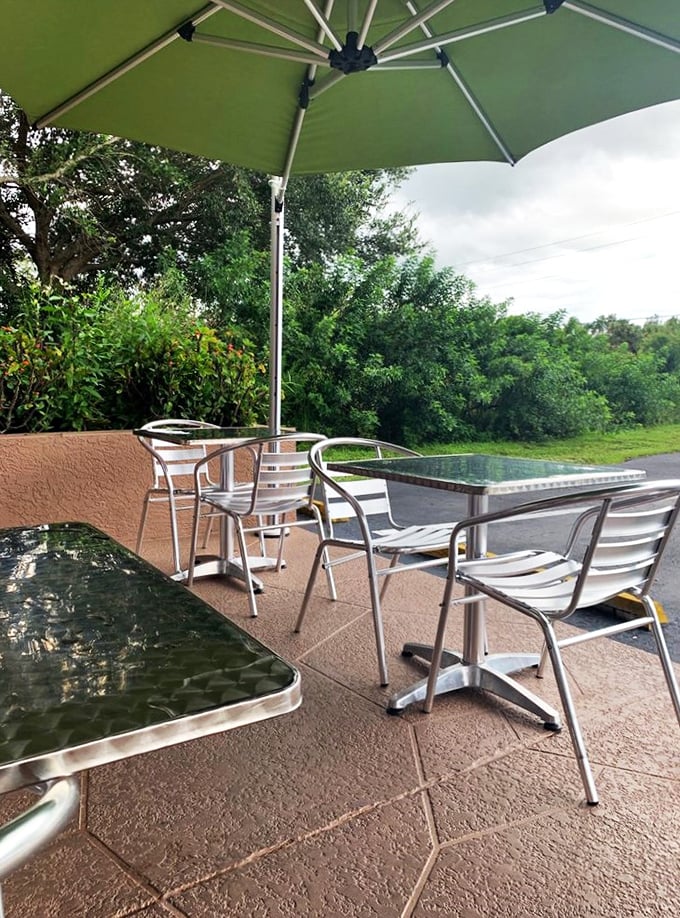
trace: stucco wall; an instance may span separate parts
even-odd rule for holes
[[[14,435],[0,435],[0,528],[53,522],[82,521],[95,525],[134,549],[144,495],[151,482],[151,458],[131,431],[101,431]],[[144,539],[169,539],[168,511],[162,504],[151,507]],[[188,535],[192,513],[179,514],[182,532]],[[237,479],[245,473],[237,465],[235,472]]]
[[[88,522],[104,530],[123,543],[134,547],[143,497],[150,482],[151,459],[130,431],[100,431],[0,436],[0,473],[2,484],[0,503],[0,526],[5,527],[78,520]],[[149,537],[165,535],[167,520],[163,511],[158,510],[150,522]]]

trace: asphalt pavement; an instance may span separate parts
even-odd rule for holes
[[[400,522],[441,522],[465,518],[466,495],[396,483],[390,483],[390,492],[395,518]],[[652,592],[653,597],[660,603],[669,621],[663,628],[673,661],[680,661],[680,598],[678,588],[680,577],[680,523],[678,523],[667,546]],[[644,470],[648,480],[656,480],[680,478],[680,453],[670,453],[634,459],[621,465]],[[532,522],[531,541],[539,547],[562,546],[570,525],[569,518],[562,518],[541,528]],[[503,536],[488,547],[493,551],[502,551],[526,545],[526,533],[520,525],[508,524],[496,528]],[[570,622],[581,627],[602,627],[620,620],[613,611],[588,611],[571,616]],[[618,635],[615,639],[655,654],[656,645],[652,634],[643,628]],[[527,499],[537,500],[544,496],[569,492],[556,489],[540,494],[536,491],[530,495],[513,495],[490,499],[490,510],[520,503]]]

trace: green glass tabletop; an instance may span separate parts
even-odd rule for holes
[[[96,764],[292,710],[300,703],[299,676],[294,668],[184,588],[99,531],[87,525],[73,523],[0,531],[0,790],[65,774]]]
[[[645,471],[614,466],[593,466],[547,460],[497,456],[472,453],[435,456],[401,457],[378,459],[354,460],[327,463],[330,469],[413,484],[472,494],[502,494],[551,488],[594,485],[642,480],[645,476]]]
[[[251,427],[215,427],[177,428],[165,427],[158,429],[135,429],[133,435],[179,444],[186,443],[217,443],[234,440],[245,439],[254,439],[268,436],[268,428],[261,426]]]

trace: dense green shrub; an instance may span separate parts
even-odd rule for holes
[[[265,370],[242,335],[216,332],[198,322],[187,299],[174,299],[166,288],[129,299],[117,289],[100,286],[94,293],[76,295],[66,291],[46,291],[31,286],[15,324],[0,329],[0,432],[26,432],[138,427],[150,419],[165,416],[187,416],[207,419],[223,425],[250,424],[264,419],[267,404]]]
[[[365,259],[354,254],[288,271],[285,286],[282,420],[285,425],[329,434],[375,436],[407,444],[495,438],[536,441],[616,428],[676,422],[680,416],[680,325],[648,323],[633,337],[626,325],[609,320],[588,326],[561,315],[509,315],[506,306],[477,296],[472,282],[448,269],[437,270],[429,257]],[[89,293],[27,287],[0,329],[0,432],[134,428],[155,417],[198,417],[228,426],[266,421],[268,403],[264,359],[268,334],[264,256],[254,256],[244,235],[222,250],[219,261],[203,260],[205,301],[190,298],[184,274],[171,266],[154,289],[130,295],[102,282]]]
[[[332,264],[296,274],[288,288],[284,359],[288,372],[288,399],[284,402],[285,422],[334,434],[377,435],[396,442],[416,444],[494,437],[517,439],[547,439],[606,429],[612,417],[605,397],[588,383],[577,358],[565,345],[560,317],[507,316],[505,306],[477,296],[472,282],[448,269],[437,271],[432,258],[385,259],[370,265],[355,257],[345,256]]]
[[[590,384],[605,397],[610,407],[613,426],[624,427],[634,425],[651,426],[678,420],[680,403],[680,380],[677,373],[665,373],[661,366],[661,359],[652,353],[632,353],[625,344],[612,348],[599,348],[592,353],[584,356],[583,365]]]
[[[104,327],[107,321],[107,296],[102,290],[88,296],[76,296],[56,290],[43,290],[37,285],[27,288],[15,324],[3,327],[0,333],[0,365],[3,369],[0,384],[0,429],[4,432],[26,432],[60,430],[80,430],[108,426],[104,404],[104,383],[110,364]]]

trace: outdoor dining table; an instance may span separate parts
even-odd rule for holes
[[[645,471],[614,466],[593,466],[546,460],[469,453],[434,456],[405,457],[328,462],[328,468],[346,473],[467,494],[467,518],[475,517],[487,511],[490,496],[516,494],[560,488],[576,488],[639,481],[645,477]],[[480,688],[504,698],[542,718],[548,726],[559,726],[559,715],[552,707],[508,675],[539,664],[539,653],[486,653],[486,635],[483,600],[475,600],[465,605],[463,651],[444,650],[436,691],[437,695],[468,687]],[[390,697],[387,711],[397,715],[409,705],[425,698],[428,680],[424,679]],[[486,528],[478,526],[466,533],[466,557],[473,559],[486,555]],[[427,661],[432,659],[433,646],[409,641],[402,649],[403,656],[417,656]]]
[[[82,522],[0,530],[0,794],[29,786],[43,796],[32,807],[0,829],[0,880],[55,836],[69,820],[79,801],[79,771],[294,711],[301,701],[299,672],[185,588],[100,531]]]
[[[261,426],[253,427],[222,427],[188,428],[137,429],[133,431],[135,436],[159,440],[179,445],[211,447],[219,447],[260,438],[267,435],[268,428]],[[194,571],[194,579],[210,576],[229,576],[245,580],[243,567],[239,558],[235,556],[233,548],[234,539],[233,524],[228,514],[220,514],[220,552],[218,557],[199,556]],[[226,452],[221,455],[220,470],[220,486],[223,490],[230,491],[234,488],[233,456],[231,452]],[[257,556],[249,559],[249,571],[260,570],[271,569],[277,566],[277,559],[265,556]],[[251,577],[256,591],[263,590],[263,583],[256,577]],[[174,579],[183,580],[187,579],[187,572],[183,571],[174,575]]]

